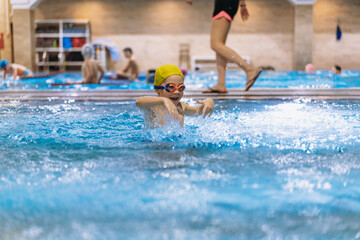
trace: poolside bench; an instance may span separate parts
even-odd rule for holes
[[[214,56],[193,56],[192,58],[192,62],[191,67],[192,65],[192,70],[195,70],[197,67],[201,69],[202,70],[212,70],[216,69],[216,57]],[[232,62],[228,62],[227,67],[229,69],[239,69],[238,65]],[[242,57],[246,62],[250,64],[251,62],[251,60],[249,56],[242,56]]]

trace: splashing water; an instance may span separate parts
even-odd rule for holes
[[[360,185],[358,180],[360,164],[360,101],[329,102],[305,100],[290,101],[217,101],[215,112],[211,118],[185,118],[185,128],[169,127],[161,129],[145,129],[142,115],[133,102],[0,102],[0,239],[146,239],[150,236],[154,239],[240,239],[258,238],[281,239],[297,238],[301,239],[332,238],[353,239],[360,234],[360,203]]]

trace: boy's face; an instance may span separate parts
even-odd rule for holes
[[[131,54],[132,55],[130,51],[124,51],[124,54],[126,58],[131,58]]]
[[[184,93],[179,91],[179,89],[177,89],[173,92],[169,92],[164,89],[161,89],[157,91],[157,92],[160,97],[164,97],[168,98],[176,105],[177,105],[183,96]],[[181,84],[185,83],[184,82],[184,79],[179,75],[172,75],[165,79],[161,85],[165,87],[168,84],[173,84],[177,87]]]

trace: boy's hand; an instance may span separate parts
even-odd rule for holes
[[[192,5],[192,0],[186,0],[187,3],[191,5]]]
[[[170,116],[171,117],[176,120],[180,119],[179,118],[179,114],[178,111],[176,107],[172,102],[170,99],[166,98],[161,98],[163,99],[163,103],[165,108],[168,112]]]
[[[198,104],[200,104],[198,113],[201,114],[205,118],[208,114],[209,118],[212,114],[214,109],[214,103],[212,99],[209,98],[205,100],[196,100]]]

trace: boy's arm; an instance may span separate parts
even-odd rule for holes
[[[196,107],[187,105],[188,104],[184,104],[184,115],[192,116],[201,115],[204,117],[209,116],[213,113],[214,107],[214,103],[212,99],[208,98],[208,99],[200,101],[198,100],[196,100],[200,105]]]
[[[136,104],[138,107],[143,109],[152,107],[162,105],[164,105],[165,98],[161,97],[141,97],[137,99]]]
[[[162,97],[141,97],[137,99],[136,104],[139,108],[146,110],[148,110],[152,107],[160,106],[164,106],[165,108],[173,118],[178,118],[178,112],[174,104],[172,103],[170,99]]]
[[[181,103],[184,107],[184,115],[191,116],[193,116],[198,115],[199,107],[197,106],[190,106],[186,104],[182,103]]]
[[[130,62],[129,60],[126,66],[123,70],[123,71],[121,72],[126,73],[129,71],[130,67]]]

